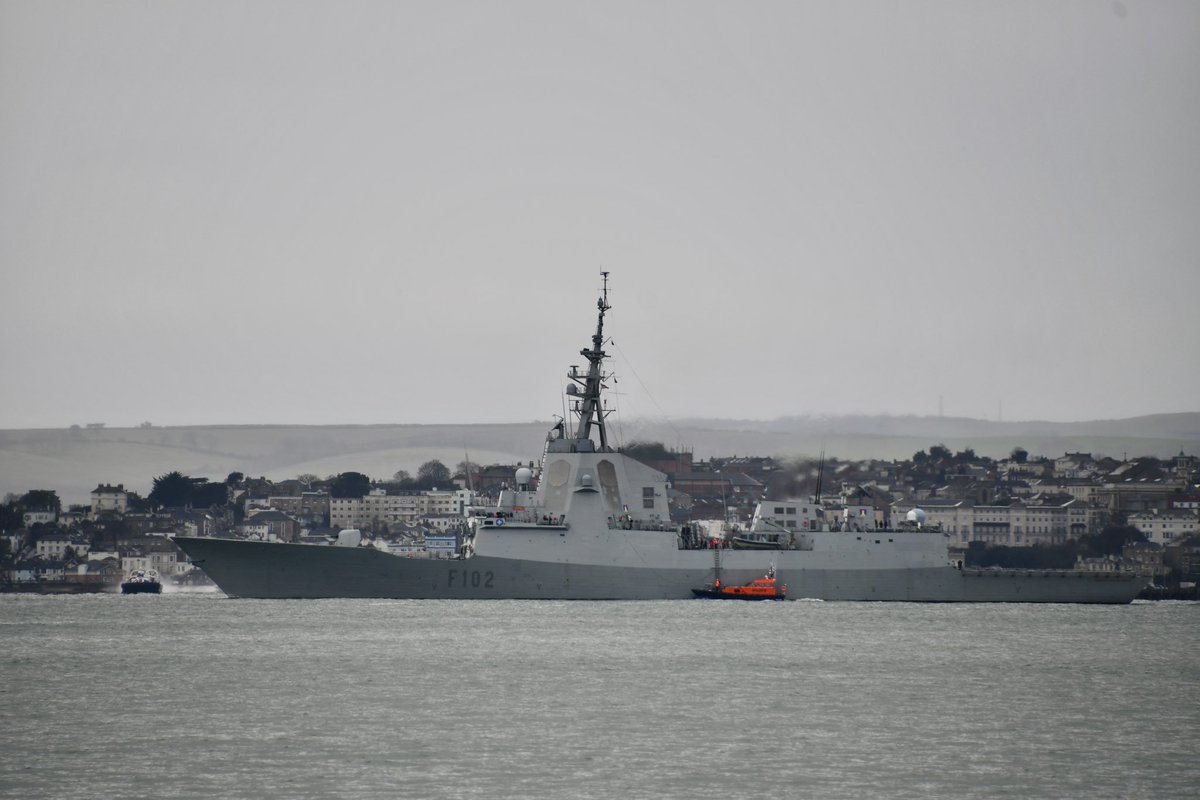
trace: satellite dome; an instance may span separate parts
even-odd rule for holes
[[[926,517],[924,510],[917,508],[911,509],[913,510],[908,511],[906,517],[907,521],[918,524],[924,524]]]
[[[567,386],[565,391],[567,395],[571,395],[573,396],[578,394],[578,389],[577,385],[572,383]]]
[[[515,480],[518,485],[527,485],[531,482],[533,474],[531,470],[525,466],[517,470],[515,474]]]

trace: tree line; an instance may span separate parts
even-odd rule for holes
[[[1107,556],[1121,556],[1125,545],[1147,541],[1146,536],[1134,526],[1117,522],[1106,525],[1099,533],[1087,534],[1058,545],[1011,546],[991,545],[978,541],[969,543],[965,557],[966,565],[972,567],[997,567],[1017,569],[1072,569],[1079,558],[1097,558]]]

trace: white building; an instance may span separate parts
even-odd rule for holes
[[[101,484],[91,492],[91,507],[90,512],[93,519],[100,513],[108,512],[120,514],[124,514],[127,509],[127,494],[123,488],[123,484],[119,484],[115,487],[105,484]]]
[[[1200,513],[1195,509],[1178,509],[1180,510],[1161,511],[1155,510],[1132,514],[1128,518],[1128,524],[1138,529],[1152,542],[1161,545],[1172,545],[1200,531]]]
[[[458,489],[456,490],[435,490],[423,492],[422,496],[424,504],[423,515],[451,515],[463,517],[467,509],[474,501],[473,493],[467,489]]]
[[[37,557],[55,561],[63,560],[66,549],[71,546],[71,540],[69,535],[64,533],[50,533],[40,538],[37,543],[35,551]]]
[[[382,490],[372,490],[369,494],[361,498],[329,498],[330,516],[330,527],[337,529],[353,528],[370,529],[382,525],[413,524],[420,518],[422,511],[422,501],[420,495],[416,493],[389,495]]]
[[[892,511],[892,519],[903,519],[909,510],[917,506],[926,512],[926,526],[940,526],[942,531],[950,535],[953,542],[961,546],[977,541],[999,546],[1025,546],[1062,544],[1088,533],[1097,521],[1098,510],[1072,499],[1060,498],[1036,498],[1029,501],[1015,500],[1007,505],[979,505],[970,500],[925,501],[918,504],[897,504]]]
[[[40,510],[38,511],[30,511],[24,512],[22,520],[25,527],[29,527],[35,524],[51,524],[56,521],[57,515],[53,510]]]
[[[1068,478],[1073,479],[1090,477],[1095,472],[1095,461],[1090,453],[1065,453],[1064,455],[1055,459],[1054,466],[1054,475],[1058,478]]]
[[[128,575],[135,570],[155,570],[163,577],[182,574],[190,570],[191,566],[180,552],[157,551],[139,555],[129,555],[121,558],[121,570],[124,575]]]
[[[425,547],[427,551],[440,557],[448,557],[454,554],[458,545],[457,537],[453,534],[443,533],[428,533],[425,537]]]
[[[354,528],[369,529],[382,525],[413,525],[426,516],[455,516],[461,519],[473,500],[473,494],[468,490],[427,491],[392,495],[378,489],[361,498],[329,498],[330,526],[335,529]]]
[[[464,519],[462,515],[446,514],[427,514],[421,517],[421,524],[428,528],[438,531],[446,531],[455,529],[464,524]]]
[[[899,503],[893,506],[891,516],[893,522],[906,519],[908,512],[916,508],[922,509],[926,513],[925,527],[939,527],[944,532],[950,535],[952,542],[962,545],[974,540],[975,509],[973,502],[964,500],[951,500],[935,501],[931,500],[918,503]]]

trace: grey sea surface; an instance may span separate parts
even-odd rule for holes
[[[1054,798],[1195,797],[1200,789],[1196,736],[1200,726],[1200,604],[1138,603],[1124,607],[827,603],[424,601],[258,601],[182,593],[157,596],[0,596],[0,795],[16,798],[628,798],[853,797]]]

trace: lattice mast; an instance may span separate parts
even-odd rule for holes
[[[608,272],[601,272],[603,282],[602,295],[598,300],[598,321],[591,348],[581,350],[580,354],[589,362],[586,374],[581,374],[576,366],[571,367],[568,376],[575,384],[568,387],[568,393],[576,396],[574,411],[578,418],[575,436],[576,441],[590,440],[593,426],[598,430],[600,450],[608,450],[605,420],[609,413],[602,408],[601,397],[604,380],[608,377],[603,373],[602,366],[606,354],[603,349],[604,338],[603,327],[605,314],[611,307],[608,302]]]

